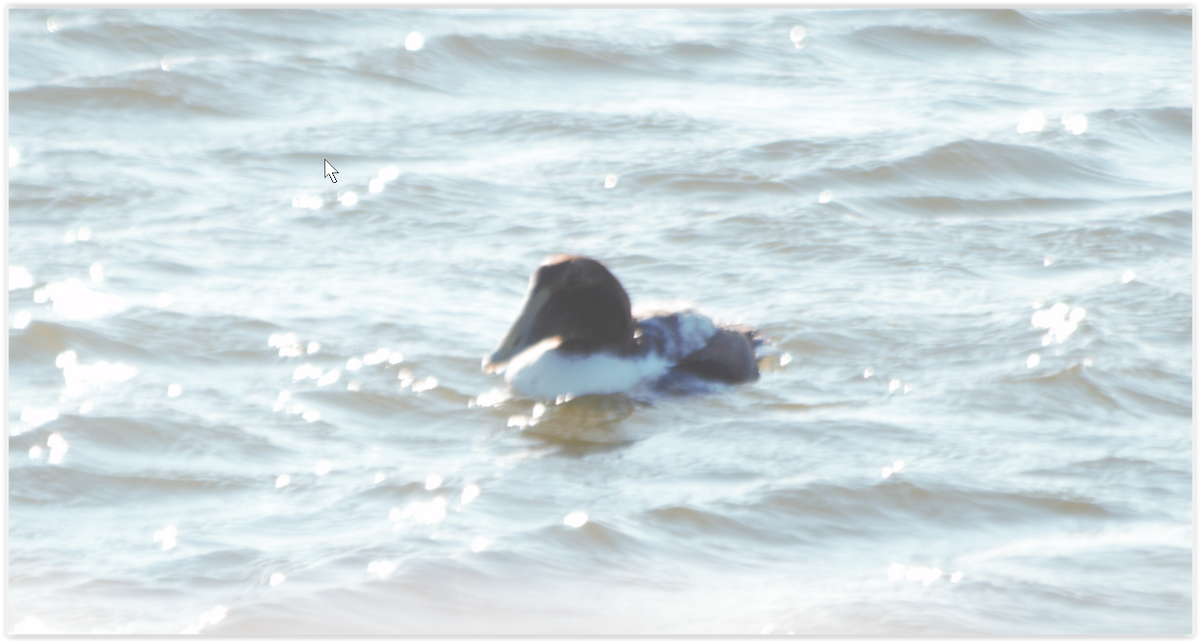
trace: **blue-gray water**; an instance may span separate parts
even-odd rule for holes
[[[490,10],[216,11],[10,9],[8,624],[16,632],[261,633],[1189,633],[1192,619],[1192,31],[1190,10]],[[756,325],[775,345],[759,382],[698,396],[580,398],[559,405],[512,397],[479,367],[515,316],[529,273],[546,255],[564,250],[605,260],[637,303],[686,299],[719,318]],[[338,170],[336,185],[321,175],[325,158]]]

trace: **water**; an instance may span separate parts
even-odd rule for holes
[[[1190,633],[1192,613],[1192,36],[1190,11],[752,10],[79,11],[14,9],[10,14],[9,323],[9,631],[204,633]],[[511,397],[479,367],[513,320],[531,270],[559,250],[604,259],[638,303],[690,300],[718,318],[756,325],[775,345],[759,382],[694,396],[579,398],[563,404]],[[321,175],[326,158],[338,171],[336,185]]]

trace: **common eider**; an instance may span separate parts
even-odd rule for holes
[[[692,310],[661,312],[635,319],[629,297],[617,278],[599,261],[581,256],[557,255],[547,259],[534,271],[519,315],[494,352],[482,360],[484,373],[503,373],[512,389],[525,396],[551,399],[564,395],[606,394],[628,392],[644,384],[652,384],[682,375],[729,383],[752,381],[760,377],[754,347],[761,343],[754,330],[740,326],[718,326],[709,318]]]

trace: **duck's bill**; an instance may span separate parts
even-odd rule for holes
[[[529,334],[535,319],[550,297],[550,292],[546,290],[530,291],[526,298],[519,315],[494,352],[483,359],[482,364],[483,371],[488,374],[501,373],[510,360],[530,345]]]

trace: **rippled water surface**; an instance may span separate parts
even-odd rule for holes
[[[1190,11],[792,10],[589,10],[131,11],[12,9],[9,14],[9,389],[8,619],[10,631],[180,633],[1189,633],[1192,619],[1192,32]],[[774,342],[759,382],[692,395],[582,397],[558,404],[513,396],[479,367],[514,317],[533,267],[559,250],[603,259],[638,303],[689,300],[716,318],[755,325]],[[326,158],[338,170],[336,185],[322,176]]]

